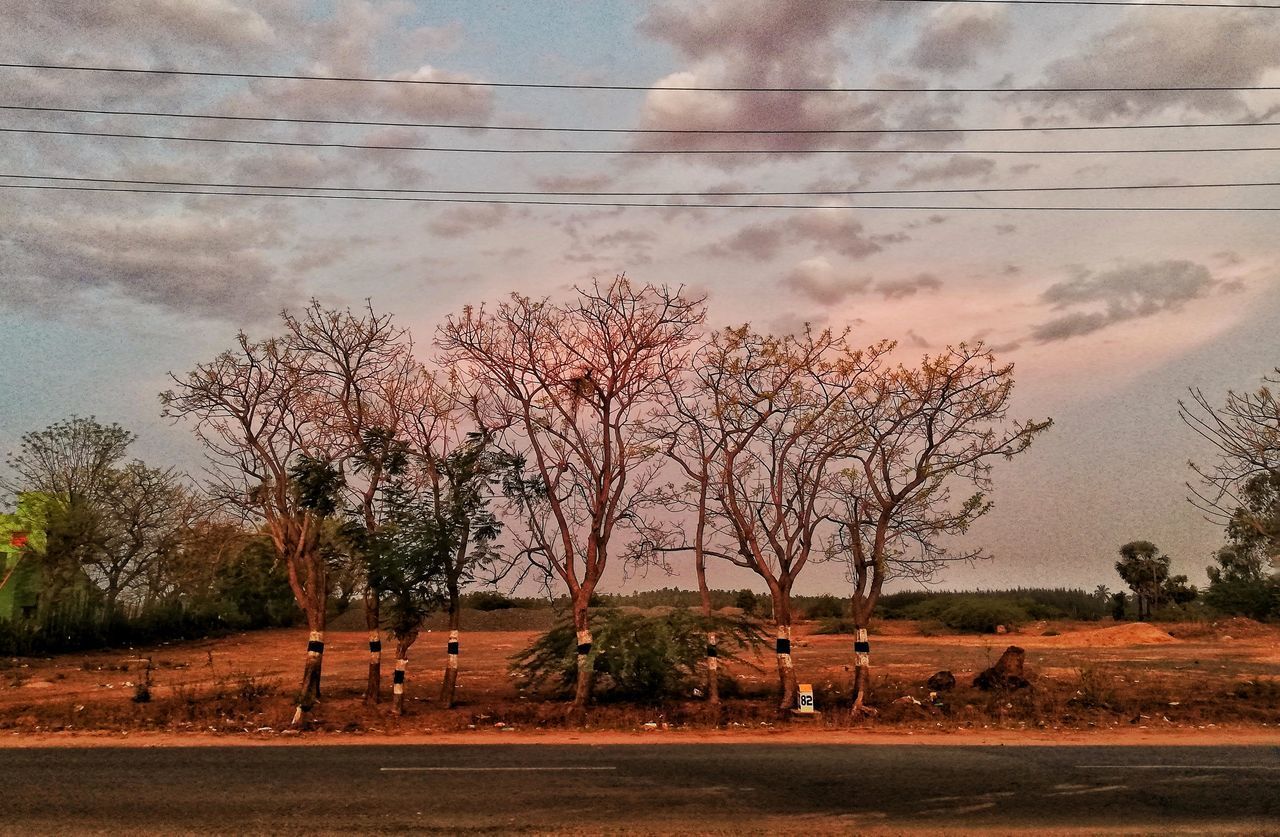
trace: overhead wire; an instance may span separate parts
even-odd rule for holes
[[[1148,7],[1247,9],[1280,9],[1280,4],[1260,3],[1239,3],[1189,2],[1185,0],[1174,0],[1170,2],[1158,2],[1158,0],[844,0],[845,2],[862,3],[938,4],[1020,5],[1055,6],[1102,6],[1121,7],[1125,6]]]
[[[826,210],[925,211],[1096,212],[1233,212],[1280,211],[1280,206],[1250,207],[1246,206],[1188,207],[1156,206],[1040,206],[834,204],[750,204],[563,201],[526,199],[415,197],[391,195],[351,195],[250,192],[171,189],[0,183],[0,189],[13,189],[45,191],[121,193],[243,197],[412,203],[632,208],[762,210]]]
[[[978,187],[923,189],[830,189],[824,190],[676,191],[522,190],[439,189],[420,189],[401,187],[334,186],[146,179],[0,173],[0,179],[181,187],[218,189],[289,190],[312,192],[366,192],[400,194],[543,197],[808,197],[868,195],[966,194],[1122,191],[1280,187],[1280,181],[1219,182],[1179,184],[1141,184],[1085,186]]]
[[[1280,146],[1227,146],[1187,148],[1055,149],[964,149],[854,148],[702,149],[680,148],[669,149],[529,148],[510,148],[358,143],[181,136],[177,135],[54,129],[0,127],[0,133],[133,139],[241,145],[405,151],[448,153],[543,155],[778,155],[841,154],[881,155],[894,154],[937,155],[1061,155],[1265,152],[1280,151]]]
[[[0,62],[0,68],[219,78],[335,82],[404,85],[556,90],[707,92],[753,93],[884,93],[889,94],[930,93],[991,93],[1014,94],[1103,93],[1216,92],[1272,91],[1280,89],[1280,85],[1154,86],[1107,86],[1085,87],[1044,86],[1030,87],[996,86],[952,87],[892,87],[870,86],[859,87],[775,86],[732,86],[526,82],[509,82],[451,79],[398,78],[370,76],[333,76],[302,74],[220,71],[165,68],[112,67],[97,65],[14,62]]]
[[[46,113],[167,118],[284,124],[417,128],[552,133],[575,133],[685,135],[847,135],[1057,132],[1168,129],[1276,127],[1280,122],[1153,123],[1130,125],[1099,125],[921,128],[767,128],[761,129],[701,128],[690,129],[668,128],[628,128],[471,124],[287,117],[136,110],[102,109],[0,104],[0,110]]]

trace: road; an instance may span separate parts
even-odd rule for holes
[[[88,831],[254,833],[326,833],[370,831],[641,833],[808,833],[994,830],[1166,833],[1175,830],[1280,833],[1280,747],[760,745],[649,745],[314,746],[0,749],[0,833],[82,833]]]

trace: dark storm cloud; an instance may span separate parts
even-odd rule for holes
[[[1184,260],[1169,260],[1129,265],[1098,273],[1081,270],[1070,280],[1052,285],[1041,294],[1040,301],[1055,310],[1067,312],[1032,328],[1031,337],[1041,343],[1063,340],[1096,332],[1115,324],[1183,308],[1187,303],[1206,298],[1220,283],[1204,265]]]

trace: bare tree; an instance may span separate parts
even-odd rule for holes
[[[684,385],[690,370],[670,369],[665,373],[671,401],[668,411],[654,427],[655,437],[684,480],[683,484],[670,484],[661,496],[662,505],[677,516],[693,516],[691,538],[682,537],[685,529],[677,520],[653,533],[650,540],[640,546],[659,555],[669,552],[687,551],[692,553],[701,609],[704,617],[711,618],[713,612],[706,570],[707,552],[713,532],[710,526],[713,474],[726,439],[717,432],[711,405],[700,388]],[[706,641],[707,696],[712,707],[720,704],[718,636],[714,631],[708,631]],[[692,357],[690,365],[693,369],[704,368],[705,344]]]
[[[1199,479],[1199,486],[1188,483],[1189,500],[1212,521],[1240,529],[1251,529],[1262,539],[1273,562],[1280,558],[1280,505],[1258,500],[1276,492],[1268,486],[1280,485],[1280,396],[1273,387],[1280,386],[1280,367],[1270,376],[1265,376],[1259,389],[1251,393],[1228,392],[1223,407],[1214,408],[1200,389],[1192,389],[1190,402],[1179,401],[1179,413],[1184,422],[1212,445],[1218,460],[1212,465],[1189,464]]]
[[[113,470],[137,436],[117,424],[104,425],[91,416],[87,418],[73,416],[41,430],[27,433],[22,436],[19,450],[6,456],[6,463],[13,472],[0,486],[15,494],[28,491],[43,492],[63,499],[69,504],[98,502],[110,488]]]
[[[357,313],[349,309],[327,309],[313,299],[300,316],[283,314],[290,354],[300,362],[298,372],[307,382],[307,398],[300,403],[309,411],[312,424],[326,423],[332,434],[337,466],[342,477],[344,510],[352,513],[371,535],[381,526],[376,499],[388,476],[389,460],[403,454],[395,442],[405,431],[409,416],[419,408],[421,365],[413,358],[413,346],[408,331],[394,324],[391,314],[377,314],[369,303]],[[378,590],[368,582],[367,560],[361,560],[364,578],[364,603],[370,655],[364,702],[377,704],[381,699],[381,643]]]
[[[149,600],[149,581],[158,580],[171,555],[181,548],[184,534],[197,515],[198,503],[185,483],[184,477],[172,468],[162,469],[148,467],[142,461],[135,461],[122,468],[113,470],[103,496],[101,523],[104,533],[102,547],[84,558],[86,568],[105,593],[105,603],[108,614],[116,612],[121,594],[133,593],[138,601]]]
[[[184,377],[171,375],[175,388],[161,394],[164,417],[192,420],[212,465],[215,494],[265,525],[276,551],[287,567],[290,585],[310,631],[302,681],[294,723],[299,723],[319,698],[326,617],[327,580],[325,559],[317,543],[322,514],[292,480],[291,471],[301,461],[331,463],[343,440],[317,419],[309,404],[309,381],[299,371],[304,365],[296,350],[278,338],[254,342],[241,332],[236,347],[197,367]]]
[[[822,557],[823,542],[834,536],[836,501],[826,487],[831,465],[846,452],[856,428],[849,424],[845,401],[877,367],[887,346],[851,349],[845,336],[828,331],[781,337],[761,335],[744,326],[713,333],[699,351],[689,373],[695,381],[687,396],[677,397],[666,426],[667,449],[691,483],[684,502],[693,502],[695,519],[693,543],[658,544],[657,551],[692,550],[697,566],[708,556],[723,558],[760,576],[770,591],[777,639],[775,648],[780,686],[779,712],[787,712],[795,706],[797,684],[791,652],[792,620],[791,594],[795,581],[811,559]]]
[[[990,509],[991,461],[997,457],[1010,458],[1028,448],[1034,437],[1051,426],[1051,420],[1010,422],[1007,417],[1013,384],[1013,365],[999,365],[982,345],[959,344],[910,368],[900,365],[869,377],[870,385],[851,391],[841,408],[849,413],[842,423],[855,429],[831,485],[832,494],[841,500],[840,528],[833,543],[834,554],[847,563],[852,584],[852,611],[855,627],[854,713],[866,711],[864,703],[870,682],[869,622],[885,581],[892,577],[931,578],[946,562],[972,560],[982,556],[980,549],[955,554],[947,550],[946,537],[965,532],[971,523]],[[968,484],[976,493],[953,503],[953,485]]]
[[[579,289],[575,300],[561,305],[516,294],[492,310],[468,308],[441,327],[439,346],[509,450],[525,458],[533,478],[519,481],[522,549],[518,553],[561,582],[570,595],[578,644],[578,670],[573,707],[578,712],[589,702],[594,661],[588,615],[590,598],[605,571],[619,527],[635,527],[650,502],[649,490],[659,466],[645,424],[665,408],[669,393],[661,378],[665,370],[680,367],[704,315],[701,300],[687,300],[679,292],[618,278]]]

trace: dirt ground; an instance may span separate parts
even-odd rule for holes
[[[792,650],[800,681],[814,685],[819,715],[780,721],[774,708],[773,655],[760,654],[754,667],[738,664],[729,671],[740,691],[716,714],[696,698],[653,706],[601,703],[583,723],[566,721],[563,703],[523,691],[507,669],[507,659],[534,639],[543,625],[524,627],[543,614],[472,614],[471,624],[488,629],[464,632],[457,708],[445,710],[436,701],[447,636],[439,630],[423,633],[411,654],[407,716],[398,719],[389,712],[391,654],[384,654],[385,703],[367,708],[359,701],[366,675],[367,633],[355,630],[330,631],[326,636],[323,700],[306,732],[348,736],[446,737],[472,741],[537,737],[654,735],[732,737],[750,733],[797,738],[883,735],[992,741],[1132,740],[1147,743],[1162,737],[1274,741],[1280,738],[1280,629],[1239,619],[1210,624],[1036,623],[1005,635],[922,636],[914,623],[884,622],[872,634],[875,718],[853,720],[848,711],[852,655],[851,636],[812,634],[815,625],[800,625]],[[279,629],[143,648],[0,660],[0,743],[92,734],[265,739],[298,733],[288,727],[292,694],[301,672],[307,634],[301,629]],[[1024,648],[1031,689],[984,693],[971,686],[973,677],[1013,644]],[[956,675],[956,690],[931,695],[925,679],[943,668]],[[149,701],[135,701],[151,660]]]

